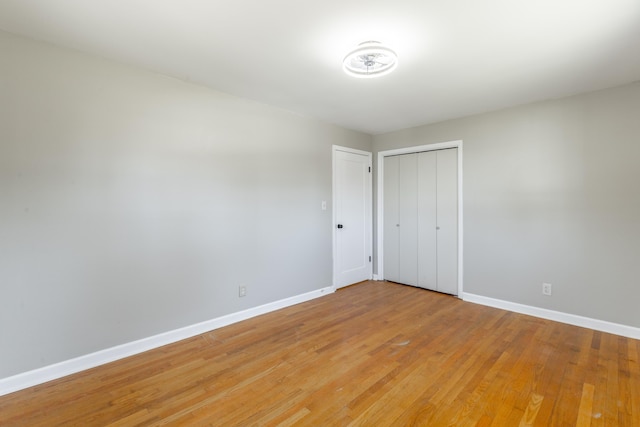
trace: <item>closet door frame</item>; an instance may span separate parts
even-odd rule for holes
[[[452,141],[409,147],[378,152],[377,165],[377,211],[376,215],[377,223],[377,252],[376,256],[377,274],[374,279],[380,280],[384,280],[384,171],[384,162],[386,157],[414,153],[447,149],[452,148],[457,148],[457,170],[458,222],[458,240],[457,244],[458,258],[458,273],[457,277],[458,281],[458,287],[457,298],[463,298],[463,184],[463,166],[462,162],[463,156],[463,140]]]

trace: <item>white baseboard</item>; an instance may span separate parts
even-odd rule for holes
[[[379,279],[377,274],[373,274],[372,276],[372,280],[374,281],[378,281]]]
[[[244,320],[260,315],[327,295],[335,291],[331,286],[303,294],[259,306],[160,334],[85,355],[44,367],[1,379],[0,380],[0,396],[40,384],[72,374],[169,344]]]
[[[463,300],[469,302],[506,310],[573,325],[636,339],[640,339],[640,328],[610,322],[566,313],[502,300],[487,297],[468,293],[464,293]]]

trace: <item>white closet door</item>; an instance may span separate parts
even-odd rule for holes
[[[400,282],[399,267],[399,203],[398,199],[399,191],[399,160],[398,156],[384,158],[384,199],[383,203],[384,215],[384,226],[383,230],[384,236],[384,275],[386,280]]]
[[[458,226],[457,161],[457,149],[448,149],[435,152],[437,156],[437,261],[437,291],[456,295],[458,290],[458,253],[457,244],[458,240],[457,231]]]
[[[418,282],[418,177],[417,163],[418,158],[417,154],[398,155],[399,161],[399,252],[399,282],[410,285],[417,286]]]
[[[388,280],[455,295],[458,291],[458,253],[457,242],[458,214],[457,149],[441,150],[399,155],[385,158],[384,168],[384,278]]]
[[[418,258],[418,286],[432,290],[438,290],[437,273],[437,192],[437,151],[431,151],[418,153]]]

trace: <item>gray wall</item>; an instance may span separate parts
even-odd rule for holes
[[[373,137],[374,152],[391,149],[460,139],[464,141],[464,291],[471,293],[632,326],[640,327],[640,110],[640,82],[617,88],[414,128]],[[553,295],[547,298],[540,293],[542,282],[553,283]]]
[[[369,150],[372,137],[156,74],[0,33],[0,378],[234,312],[332,285],[331,208],[331,144]],[[238,299],[238,285],[248,286],[248,296]],[[328,200],[328,210],[320,211],[321,200]]]

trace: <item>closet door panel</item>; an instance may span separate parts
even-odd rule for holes
[[[408,154],[398,156],[399,162],[399,236],[399,282],[405,284],[416,286],[418,285],[418,207],[417,187],[418,185],[417,166],[417,154]]]
[[[457,231],[458,225],[458,212],[457,149],[449,149],[437,151],[437,255],[438,260],[437,277],[437,291],[456,295],[458,290],[458,249],[457,245],[458,239]]]
[[[418,154],[418,273],[418,286],[432,290],[437,290],[437,233],[436,229],[437,223],[436,219],[437,211],[437,152],[432,151],[430,152],[423,152]]]
[[[384,214],[383,225],[384,241],[384,279],[397,282],[400,282],[399,267],[399,202],[398,198],[399,194],[399,172],[398,165],[399,161],[398,157],[387,157],[384,162],[384,199],[383,204]]]

